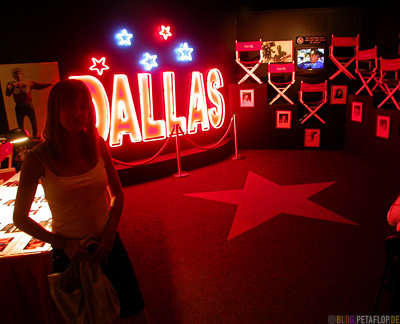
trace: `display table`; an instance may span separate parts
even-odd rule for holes
[[[36,323],[45,324],[62,324],[66,323],[56,306],[51,296],[47,275],[52,273],[52,259],[50,245],[35,239],[15,227],[12,220],[14,205],[19,179],[19,172],[0,186],[0,309],[1,323],[14,324]],[[51,214],[44,196],[43,188],[39,184],[30,213],[30,217],[45,227],[50,228],[51,224]]]
[[[50,294],[49,284],[46,276],[52,272],[51,250],[45,252],[17,255],[0,258],[0,306],[2,323],[13,324],[33,323],[48,324],[64,324],[66,323],[54,302]]]

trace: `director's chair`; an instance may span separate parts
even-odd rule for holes
[[[394,96],[397,91],[400,90],[400,58],[392,59],[384,59],[380,58],[380,75],[381,73],[380,83],[383,87],[386,97],[377,107],[380,108],[390,99],[392,100],[398,110],[400,110],[400,104]]]
[[[247,79],[251,76],[254,80],[260,84],[262,84],[262,82],[258,76],[253,73],[261,64],[263,60],[262,42],[261,39],[259,41],[249,42],[238,42],[236,39],[236,61],[239,66],[241,66],[246,73],[243,77],[238,83],[239,84],[243,83]],[[249,56],[248,60],[241,60],[241,53],[245,52],[249,55],[256,55],[252,61]]]
[[[339,69],[328,79],[332,80],[342,72],[349,78],[355,80],[356,78],[348,71],[348,67],[355,61],[356,57],[356,53],[359,47],[359,34],[355,37],[336,37],[332,34],[331,44],[329,47],[329,57],[332,61]],[[343,54],[347,54],[346,56],[342,56]],[[336,50],[335,48],[340,48]]]
[[[327,83],[326,79],[325,82],[316,84],[304,83],[302,79],[300,86],[299,96],[299,100],[305,107],[309,112],[309,113],[305,115],[301,121],[302,124],[306,122],[310,118],[313,116],[315,117],[325,125],[325,121],[316,113],[327,101]],[[317,96],[319,100],[315,100]],[[307,92],[311,95],[306,95]]]
[[[377,48],[376,46],[370,49],[364,50],[357,50],[356,55],[356,67],[355,72],[359,77],[362,83],[361,87],[355,94],[357,95],[363,91],[364,88],[370,96],[373,96],[373,91],[379,86],[384,90],[381,85],[377,76],[378,72],[378,63]],[[370,82],[375,80],[375,84],[371,89]]]
[[[270,102],[270,106],[281,97],[288,101],[292,105],[294,105],[293,101],[284,94],[295,82],[295,69],[294,62],[288,63],[272,63],[268,62],[268,82],[278,93],[274,99]]]

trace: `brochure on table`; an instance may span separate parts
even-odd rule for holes
[[[13,213],[16,195],[19,182],[19,173],[17,173],[6,182],[0,186],[0,257],[15,255],[26,254],[51,250],[51,245],[36,239],[29,235],[19,230],[13,223]],[[39,183],[29,215],[34,220],[49,230],[51,229],[51,213],[47,202],[44,195],[43,188]]]

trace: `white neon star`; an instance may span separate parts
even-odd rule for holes
[[[126,29],[123,29],[121,32],[116,35],[116,36],[119,40],[119,45],[125,45],[130,46],[131,44],[131,39],[133,36],[133,34],[129,33],[128,33]]]
[[[105,57],[103,57],[99,60],[93,57],[92,60],[93,64],[89,69],[93,71],[97,69],[98,75],[102,75],[104,70],[109,70],[109,65],[108,67],[105,63]]]
[[[140,64],[144,65],[145,70],[150,71],[153,67],[157,67],[158,65],[156,61],[157,57],[157,55],[150,55],[149,53],[145,53],[144,55],[144,59],[140,61]]]
[[[179,61],[192,61],[192,58],[191,53],[193,52],[193,48],[188,47],[188,45],[185,41],[185,43],[181,45],[181,47],[176,50],[180,53]]]
[[[167,38],[173,35],[172,34],[170,31],[170,26],[165,27],[167,26],[162,25],[161,27],[161,31],[159,33],[162,37],[163,35],[164,40],[165,40],[169,39]]]

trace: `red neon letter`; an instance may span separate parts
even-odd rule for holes
[[[197,132],[197,124],[201,124],[203,131],[209,130],[209,122],[207,114],[207,105],[206,100],[202,73],[198,72],[192,72],[189,109],[188,118],[188,132],[191,134]]]
[[[164,97],[165,115],[167,131],[167,136],[170,135],[175,124],[179,124],[180,127],[183,133],[186,133],[186,118],[182,116],[183,117],[176,117],[176,105],[175,82],[175,72],[163,72],[163,89]]]
[[[210,108],[208,112],[211,125],[215,128],[221,127],[223,123],[225,115],[225,104],[224,99],[222,95],[218,90],[220,88],[224,86],[222,76],[219,70],[214,68],[209,71],[207,77],[207,92],[208,98],[211,103],[215,105],[215,107]]]
[[[153,106],[152,89],[151,75],[148,73],[139,73],[138,76],[139,93],[141,110],[142,131],[143,137],[143,141],[148,141],[166,138],[165,124],[164,120],[159,120],[155,121],[154,118]]]
[[[86,75],[87,76],[72,76],[68,78],[73,79],[77,79],[82,81],[86,84],[89,89],[91,93],[96,113],[96,126],[100,136],[105,140],[107,140],[109,129],[110,120],[109,103],[107,95],[103,86],[101,82],[95,77]]]
[[[130,138],[132,142],[140,142],[142,139],[138,121],[132,97],[128,81],[127,76],[122,74],[114,75],[112,109],[110,131],[110,147],[118,146],[122,145],[122,140],[123,134],[129,134]]]

